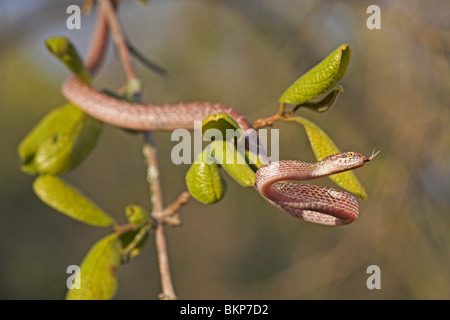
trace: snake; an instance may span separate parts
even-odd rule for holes
[[[292,183],[288,181],[302,181],[315,179],[361,167],[376,156],[374,152],[369,158],[357,152],[345,152],[329,156],[317,162],[311,163],[295,160],[283,160],[266,163],[255,172],[255,187],[264,198],[276,207],[300,219],[317,224],[339,226],[354,222],[358,217],[359,209],[357,199],[351,194],[345,191],[317,185]],[[101,92],[79,79],[75,74],[64,81],[61,90],[65,98],[82,109],[86,113],[95,118],[111,125],[123,128],[145,131],[168,131],[178,129],[194,130],[194,121],[200,121],[213,114],[223,113],[234,119],[244,132],[253,129],[252,125],[242,114],[230,107],[219,103],[209,102],[201,102],[154,104],[133,103],[117,99]],[[108,23],[104,13],[100,10],[89,48],[85,64],[90,73],[94,74],[102,62],[109,33]]]

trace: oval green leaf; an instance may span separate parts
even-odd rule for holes
[[[343,88],[340,86],[336,88],[327,93],[323,98],[317,101],[308,101],[298,105],[293,109],[294,112],[298,110],[300,108],[306,108],[316,112],[321,113],[328,111],[336,102],[339,96],[339,95],[343,93]]]
[[[82,111],[78,108],[70,104],[66,104],[66,105],[56,108],[48,113],[28,134],[25,138],[23,138],[18,147],[18,153],[22,163],[22,170],[31,174],[35,174],[39,173],[35,161],[35,156],[40,146],[47,140],[61,132],[65,132],[67,128],[73,126],[73,119],[79,117]]]
[[[226,130],[239,130],[240,128],[236,121],[231,117],[226,114],[221,113],[217,114],[214,114],[207,117],[203,120],[202,125],[202,134],[205,134],[206,131],[210,129],[216,129],[220,131],[222,135],[223,139],[221,140],[225,140],[227,134]]]
[[[147,224],[147,225],[141,227],[135,230],[129,230],[120,234],[119,239],[121,243],[121,261],[126,262],[140,254],[143,248],[148,241],[149,235],[148,231],[152,225]]]
[[[74,219],[92,226],[105,227],[116,223],[113,219],[85,197],[79,192],[56,177],[51,175],[41,175],[33,182],[33,189],[37,196],[45,203],[54,209]]]
[[[205,151],[198,156],[196,160],[191,166],[186,175],[186,181],[187,187],[192,196],[199,201],[206,204],[212,204],[222,199],[226,190],[226,184],[221,175],[218,165],[210,157]]]
[[[120,264],[120,255],[121,245],[119,240],[117,234],[110,234],[97,242],[90,250],[84,259],[80,267],[80,289],[69,289],[66,296],[66,300],[109,300],[114,296],[117,290],[117,274]]]
[[[150,218],[150,215],[148,211],[144,208],[140,206],[136,205],[127,205],[125,209],[125,213],[127,218],[130,223],[138,225],[142,225],[148,222]]]
[[[75,48],[67,38],[63,37],[52,37],[47,39],[45,43],[48,50],[56,57],[74,74],[80,78],[84,82],[89,84],[90,80],[89,72],[86,68],[81,59]]]
[[[257,153],[254,153],[254,152],[250,150],[246,150],[245,155],[246,162],[251,169],[255,172],[261,167],[265,165],[267,163],[263,163]]]
[[[30,174],[50,174],[57,175],[71,170],[78,166],[87,156],[95,146],[102,128],[102,122],[99,121],[86,114],[77,107],[69,103],[52,111],[45,116],[21,142],[18,148],[18,152],[22,162],[22,170]]]
[[[340,153],[340,151],[333,141],[328,136],[324,131],[311,121],[301,117],[293,117],[288,119],[291,121],[295,121],[303,125],[307,134],[310,143],[315,156],[318,161],[330,155]],[[352,171],[347,171],[342,173],[331,175],[329,178],[340,187],[356,195],[361,199],[366,199],[367,195],[363,187],[355,175]]]
[[[314,98],[326,92],[337,84],[344,74],[348,65],[350,58],[350,47],[345,44],[339,47],[317,65],[293,83],[282,95],[279,99],[279,101],[284,103],[299,104]]]
[[[255,174],[251,167],[247,163],[245,157],[235,149],[233,142],[225,141],[213,141],[208,147],[212,149],[213,156],[217,161],[228,174],[237,182],[242,186],[246,187],[250,186],[254,186],[255,182]]]

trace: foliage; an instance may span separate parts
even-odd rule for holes
[[[18,151],[22,164],[22,170],[28,174],[38,175],[32,187],[37,196],[49,206],[71,218],[88,225],[100,227],[113,227],[113,232],[99,240],[87,254],[81,265],[81,289],[71,289],[67,294],[67,299],[112,299],[117,289],[117,273],[121,263],[137,255],[146,242],[148,231],[154,224],[144,208],[132,204],[125,209],[125,214],[131,227],[124,231],[111,216],[106,213],[80,192],[63,181],[59,176],[76,168],[89,154],[95,146],[102,127],[102,123],[86,114],[73,104],[68,103],[47,114],[22,141],[18,147]],[[255,173],[262,163],[253,164],[250,160],[255,158],[255,154],[240,154],[234,144],[244,137],[241,129],[241,136],[230,140],[214,140],[198,157],[188,170],[186,176],[187,187],[192,196],[202,203],[212,204],[222,199],[226,191],[226,185],[221,173],[222,168],[240,185],[244,187],[254,186],[255,180]],[[350,58],[350,49],[348,45],[342,45],[321,62],[293,83],[280,97],[281,106],[280,113],[284,115],[285,104],[294,104],[292,114],[303,107],[319,112],[325,112],[334,104],[342,91],[341,87],[333,89],[344,74]],[[302,117],[289,115],[281,119],[285,121],[293,121],[304,126],[315,156],[319,160],[331,154],[339,152],[332,140],[317,125]],[[66,38],[50,38],[46,43],[49,50],[57,57],[77,76],[87,83],[91,80],[76,51]],[[210,116],[203,121],[202,130],[217,129],[225,135],[227,129],[240,130],[236,122],[224,113]],[[366,194],[353,173],[344,173],[331,177],[337,185],[356,194],[361,198],[365,198]]]

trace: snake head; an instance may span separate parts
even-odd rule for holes
[[[349,152],[345,152],[328,156],[319,162],[324,172],[328,172],[328,174],[333,174],[355,169],[364,166],[366,162],[371,160],[377,155],[374,152],[369,158],[364,155],[356,152],[351,151]]]

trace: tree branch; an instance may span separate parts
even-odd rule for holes
[[[157,155],[157,149],[152,136],[151,132],[145,132],[145,143],[143,150],[146,160],[148,171],[147,178],[150,188],[150,198],[152,206],[152,216],[157,222],[155,233],[156,244],[158,255],[162,292],[159,296],[160,299],[172,300],[177,299],[171,278],[164,227],[160,220],[163,209],[163,203],[159,175],[159,169]],[[135,73],[127,43],[113,6],[109,0],[100,0],[101,9],[106,14],[106,18],[119,53],[120,58],[128,83],[131,84],[140,83]],[[131,89],[128,93],[137,101],[141,101],[141,93],[140,86]]]
[[[157,150],[155,146],[150,132],[146,132],[146,143],[143,150],[147,163],[148,172],[147,173],[147,180],[150,186],[151,194],[150,196],[152,205],[152,216],[158,223],[155,230],[155,238],[158,255],[159,266],[161,282],[163,292],[158,296],[162,300],[173,300],[177,299],[171,278],[167,249],[167,245],[164,230],[164,226],[161,220],[161,215],[163,211],[162,195],[161,191],[159,175],[159,169],[157,157]]]

